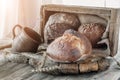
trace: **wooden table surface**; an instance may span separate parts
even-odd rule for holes
[[[87,73],[76,75],[61,75],[57,76],[48,74],[38,73],[32,73],[31,70],[34,69],[30,66],[26,64],[10,63],[11,62],[4,64],[0,66],[0,80],[120,80],[120,68],[115,64],[117,63],[112,62],[112,63],[109,69],[105,71],[99,72],[93,72]]]

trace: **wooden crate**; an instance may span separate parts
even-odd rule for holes
[[[64,5],[57,5],[50,4],[46,5],[42,5],[40,14],[41,18],[40,25],[40,34],[42,37],[44,41],[44,28],[47,21],[50,15],[51,15],[57,12],[63,12],[77,14],[90,14],[99,16],[107,20],[108,22],[109,27],[108,32],[108,37],[110,45],[110,56],[114,56],[117,53],[118,49],[118,43],[119,35],[120,19],[120,9],[109,8],[105,8],[91,7],[85,7],[69,5],[70,6]]]

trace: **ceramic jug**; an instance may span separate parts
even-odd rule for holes
[[[40,43],[41,43],[41,38],[39,34],[30,28],[28,27],[23,27],[20,25],[15,25],[13,29],[13,39],[12,48],[12,52],[36,52]],[[15,30],[18,26],[21,30],[20,34],[16,36]]]

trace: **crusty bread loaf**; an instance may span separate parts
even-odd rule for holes
[[[49,58],[56,62],[75,62],[81,60],[79,59],[83,59],[88,56],[91,55],[92,48],[91,45],[90,41],[83,35],[75,31],[68,31],[64,33],[63,36],[59,37],[56,39],[48,46],[47,51]],[[77,33],[77,37],[76,35]]]
[[[54,23],[65,23],[70,25],[74,27],[74,28],[78,28],[80,24],[80,22],[77,16],[72,14],[66,13],[56,13],[52,15],[51,15],[48,20],[46,24],[46,26],[50,25]]]
[[[92,23],[88,24],[84,24],[79,27],[78,32],[80,32],[80,33],[85,35],[90,41],[92,45],[92,47],[95,47],[98,41],[100,41],[103,34],[105,30],[105,27],[102,25],[98,23]]]
[[[46,23],[44,31],[44,35],[45,41],[50,40],[52,40],[60,36],[64,33],[65,30],[69,29],[73,29],[77,30],[80,25],[80,21],[79,21],[78,17],[72,14],[64,13],[56,13],[52,15],[51,15]]]
[[[58,37],[62,36],[65,31],[65,30],[73,28],[72,27],[72,26],[68,24],[62,23],[55,23],[50,25],[48,25],[50,26],[45,28],[45,34],[44,32],[45,38],[49,40],[49,42],[53,40]]]

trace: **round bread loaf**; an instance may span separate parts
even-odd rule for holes
[[[78,17],[72,14],[64,13],[56,13],[52,15],[51,15],[46,23],[44,30],[44,35],[45,41],[49,40],[54,39],[62,35],[63,35],[64,31],[68,29],[73,29],[77,30],[80,25],[80,21],[79,21]]]
[[[75,31],[71,30],[66,32],[62,35],[64,36],[59,37],[52,42],[47,48],[47,53],[50,59],[56,62],[66,62],[71,63],[69,62],[74,62],[85,59],[87,56],[91,55],[92,48],[91,45],[90,41],[83,35]]]
[[[62,23],[56,23],[49,25],[49,27],[44,28],[46,29],[44,35],[45,35],[45,39],[48,39],[49,41],[50,42],[54,40],[56,38],[62,36],[65,31],[65,30],[73,28],[72,27],[72,26],[68,24]]]
[[[79,27],[80,23],[80,22],[77,16],[72,14],[66,13],[56,13],[52,15],[51,14],[46,24],[46,26],[48,26],[55,23],[63,23],[68,24],[77,29]]]
[[[84,24],[79,27],[78,32],[79,32],[87,37],[90,41],[92,45],[92,47],[95,47],[98,41],[100,41],[102,36],[105,31],[105,27],[98,23],[92,23],[88,24]]]

